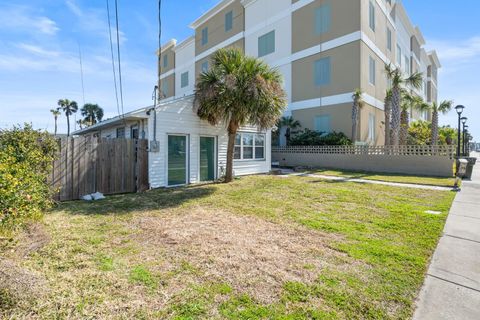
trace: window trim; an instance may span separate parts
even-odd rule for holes
[[[182,73],[180,77],[181,78],[180,80],[180,84],[181,88],[184,88],[189,86],[189,73],[187,70],[186,72]],[[184,76],[186,76],[186,83],[184,83]]]
[[[239,131],[236,135],[240,135],[240,145],[234,144],[234,151],[236,147],[240,147],[240,159],[235,159],[235,152],[233,161],[236,162],[259,161],[258,162],[262,161],[266,161],[267,148],[266,133],[256,132]],[[249,159],[251,158],[244,159],[243,154],[244,153],[243,136],[244,134],[251,135],[253,135],[253,145],[251,146],[253,150],[252,152],[253,158]],[[263,150],[264,148],[263,158],[256,158],[256,136],[263,136]]]
[[[126,139],[126,131],[125,127],[117,127],[116,130],[116,139]],[[119,135],[119,131],[123,131],[123,137],[120,137]]]

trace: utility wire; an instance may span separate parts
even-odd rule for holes
[[[159,52],[158,59],[158,63],[160,67],[160,73],[159,77],[161,75],[162,65],[162,61],[161,59],[162,55],[161,48],[162,46],[161,42],[162,32],[162,27],[161,10],[162,0],[158,0],[158,20],[159,28],[158,47]],[[163,91],[159,86],[158,89],[158,95],[157,99],[160,100],[162,99]],[[157,80],[158,85],[161,80],[157,79]],[[157,102],[158,101],[155,101],[155,106]]]
[[[116,74],[116,70],[114,52],[113,45],[111,28],[110,11],[109,4],[109,0],[106,0],[107,11],[108,25],[109,36],[112,66],[113,75],[115,92],[116,103],[118,115],[120,117],[122,113],[120,112],[120,108],[118,91]]]
[[[78,43],[79,53],[80,70],[81,74],[81,81],[82,93],[83,105],[85,105],[85,94],[84,79],[83,66],[82,59],[82,55],[81,50],[80,43]]]
[[[122,76],[121,65],[120,44],[119,27],[119,26],[118,5],[117,0],[115,0],[115,8],[116,28],[117,48],[118,67],[119,77],[120,98],[122,114],[122,116],[124,115],[124,111],[123,92]]]

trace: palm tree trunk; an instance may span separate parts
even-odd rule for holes
[[[57,117],[54,118],[55,123],[54,130],[54,136],[58,135],[57,134]]]
[[[399,145],[400,121],[401,114],[400,107],[400,102],[401,104],[400,97],[401,93],[399,87],[393,87],[392,90],[392,130],[391,143],[394,147]]]
[[[354,144],[357,140],[357,136],[358,118],[358,103],[354,102],[354,104],[352,110],[352,132],[351,139]]]
[[[399,141],[400,145],[407,145],[408,132],[409,124],[409,117],[408,110],[402,110],[401,115],[401,119],[400,136]]]
[[[70,136],[70,125],[69,116],[67,113],[67,136]]]
[[[391,145],[391,123],[390,125],[391,119],[391,103],[390,99],[386,98],[385,103],[385,111],[384,109],[385,116],[385,144],[386,146]]]
[[[431,132],[432,136],[431,137],[431,145],[438,145],[438,119],[439,121],[438,115],[438,111],[433,111],[432,114],[432,120],[431,127],[432,125]]]
[[[226,166],[225,183],[229,183],[233,181],[233,168],[234,152],[235,140],[238,128],[237,124],[231,121],[228,127],[228,136],[227,157]]]

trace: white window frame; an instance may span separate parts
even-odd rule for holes
[[[266,139],[266,134],[264,133],[248,132],[238,132],[237,135],[240,135],[240,145],[235,144],[234,147],[234,151],[236,147],[240,147],[240,157],[239,159],[235,159],[235,153],[234,156],[234,160],[235,162],[256,161],[266,161],[267,144]],[[245,135],[253,135],[253,145],[251,146],[253,149],[252,154],[253,158],[244,158],[244,151],[243,136]],[[264,151],[263,154],[263,158],[256,158],[256,136],[262,136],[263,138],[263,147]]]

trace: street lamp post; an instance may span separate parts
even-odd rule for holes
[[[466,127],[467,117],[463,117],[461,118],[462,128],[462,156],[466,156],[465,150],[466,152],[465,143],[465,131]]]
[[[469,134],[468,130],[469,126],[468,125],[464,125],[464,142],[465,150],[464,155],[468,157],[469,155]]]
[[[460,158],[460,154],[461,152],[460,148],[461,138],[461,114],[464,112],[462,111],[466,108],[462,105],[457,105],[455,108],[456,111],[458,115],[458,125],[457,144],[457,158]]]

